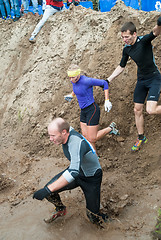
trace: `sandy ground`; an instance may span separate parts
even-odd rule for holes
[[[126,21],[133,21],[138,29],[138,35],[149,33],[155,25],[159,14],[155,12],[148,13],[131,9],[119,1],[109,13],[102,13],[80,7],[73,7],[68,11],[52,16],[47,22],[37,37],[36,43],[32,45],[28,41],[30,34],[41,17],[37,18],[31,15],[14,23],[10,21],[0,22],[1,37],[0,42],[1,46],[0,55],[1,59],[0,70],[0,139],[1,143],[0,150],[0,209],[1,213],[0,230],[0,240],[27,240],[31,239],[50,240],[69,240],[75,238],[83,239],[134,240],[152,240],[151,234],[156,222],[157,212],[161,205],[160,195],[161,191],[161,116],[149,116],[145,111],[145,133],[149,141],[136,155],[130,152],[131,147],[136,139],[137,135],[133,111],[133,95],[136,79],[136,65],[130,60],[123,74],[110,84],[110,97],[113,107],[109,114],[104,112],[104,95],[102,89],[94,87],[94,96],[101,109],[100,128],[104,127],[114,120],[118,125],[121,135],[117,137],[107,136],[97,143],[97,149],[103,171],[103,179],[101,197],[101,203],[103,208],[114,220],[102,230],[98,229],[88,221],[85,212],[85,203],[83,195],[80,189],[62,193],[62,198],[67,207],[68,212],[66,216],[57,220],[50,225],[46,225],[43,220],[52,212],[54,206],[44,201],[40,202],[32,199],[33,192],[43,186],[53,176],[68,165],[61,148],[50,143],[47,133],[47,126],[51,119],[58,116],[67,119],[76,130],[80,132],[79,119],[79,109],[77,101],[65,102],[63,96],[71,91],[71,85],[66,74],[68,66],[72,63],[79,64],[83,73],[91,77],[106,79],[119,63],[123,45],[120,35],[120,27]],[[161,55],[160,36],[153,43],[156,62],[160,70]]]

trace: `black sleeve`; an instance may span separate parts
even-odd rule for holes
[[[120,66],[124,68],[126,66],[129,56],[126,52],[126,47],[123,49],[122,58],[120,62]]]
[[[152,31],[150,34],[144,35],[144,36],[140,38],[141,42],[147,44],[152,43],[150,42],[156,38],[156,37],[153,33]]]

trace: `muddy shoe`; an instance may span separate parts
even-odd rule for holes
[[[145,137],[141,140],[139,140],[139,137],[133,147],[131,149],[132,152],[136,152],[136,151],[140,150],[141,145],[142,145],[148,141],[148,139],[144,136]]]
[[[92,223],[95,224],[100,228],[104,228],[106,227],[105,223],[111,222],[111,220],[108,215],[101,213],[95,214],[90,211],[88,209],[86,210],[87,216]]]
[[[64,209],[58,210],[56,207],[55,210],[52,214],[52,216],[47,219],[45,219],[43,220],[47,223],[51,223],[52,222],[59,217],[66,215],[67,211],[66,212],[66,207],[62,208]]]
[[[35,43],[36,42],[36,38],[34,37],[30,37],[29,40],[30,43]]]
[[[109,134],[111,135],[112,134],[116,135],[120,135],[119,130],[118,130],[115,122],[113,122],[108,126],[112,129]]]

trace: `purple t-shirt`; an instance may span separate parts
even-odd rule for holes
[[[75,94],[77,98],[79,105],[81,109],[85,108],[92,104],[94,102],[93,91],[93,86],[103,86],[105,91],[107,88],[108,90],[108,85],[107,81],[99,79],[90,78],[83,75],[81,75],[79,81],[75,83],[72,83],[73,87],[73,91]]]

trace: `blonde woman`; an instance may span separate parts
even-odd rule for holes
[[[97,141],[103,137],[108,134],[113,134],[118,135],[119,133],[117,129],[116,128],[116,124],[113,122],[107,127],[101,130],[98,130],[99,124],[100,114],[100,110],[99,106],[95,103],[93,95],[93,86],[102,86],[104,90],[105,97],[105,101],[104,108],[105,106],[105,111],[109,112],[111,110],[112,106],[112,105],[109,99],[109,94],[108,83],[107,81],[98,79],[90,78],[80,74],[81,72],[79,66],[73,64],[69,67],[68,71],[68,75],[71,82],[73,86],[73,90],[71,94],[64,96],[66,101],[71,101],[75,95],[76,95],[79,105],[81,109],[80,120],[80,125],[82,133],[82,134],[91,144],[96,151],[96,141]]]

